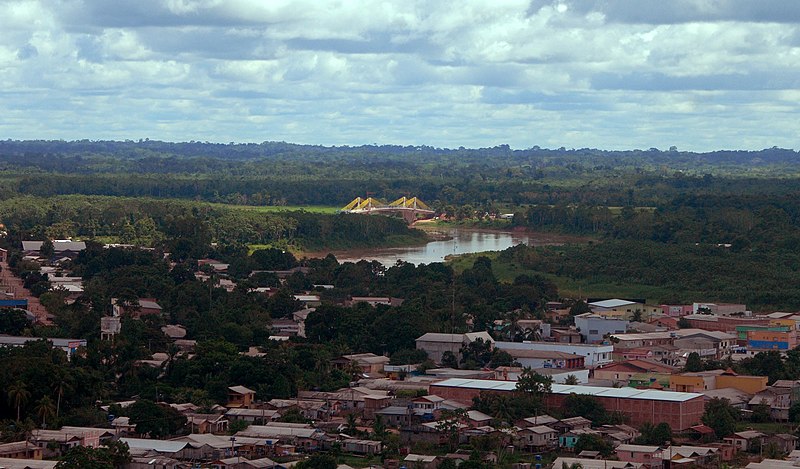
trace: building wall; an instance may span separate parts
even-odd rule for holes
[[[673,430],[681,431],[701,422],[701,417],[704,411],[704,396],[699,396],[690,400],[681,402],[669,401],[659,401],[610,397],[597,397],[598,401],[609,411],[620,411],[630,417],[629,425],[638,427],[645,423],[656,424],[663,422],[667,422]],[[440,386],[434,383],[430,389],[430,393],[448,399],[464,403],[471,404],[473,398],[479,396],[480,390],[476,389]],[[545,397],[545,406],[552,409],[563,408],[566,395],[550,394]],[[509,391],[487,391],[490,392],[505,393]]]
[[[587,318],[575,317],[575,326],[580,330],[581,335],[587,343],[591,343],[602,342],[606,334],[622,333],[626,333],[629,322],[626,320],[598,318]]]
[[[540,350],[555,351],[573,354],[574,353],[585,357],[584,363],[586,367],[593,368],[612,361],[613,346],[609,345],[563,344],[559,343],[537,342],[525,342],[521,343],[511,342],[496,342],[495,347],[500,349],[535,350]]]
[[[449,351],[459,358],[459,352],[463,343],[436,342],[424,341],[416,341],[416,348],[426,351],[430,359],[437,363],[441,363],[443,352]]]
[[[735,376],[721,375],[716,377],[716,388],[720,389],[729,387],[737,389],[749,394],[755,394],[765,389],[769,378],[765,376]]]

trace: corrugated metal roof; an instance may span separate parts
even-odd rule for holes
[[[624,306],[629,305],[638,304],[632,301],[617,299],[609,299],[606,300],[594,302],[587,304],[590,306],[594,306],[604,308],[612,308]]]
[[[170,441],[150,439],[126,438],[120,438],[121,441],[127,444],[132,449],[136,449],[153,450],[160,453],[175,453],[181,451],[189,444],[188,442]]]
[[[551,391],[555,394],[582,394],[600,397],[610,397],[677,402],[687,401],[696,398],[703,398],[702,394],[694,393],[652,390],[642,390],[631,388],[615,388],[592,386],[551,384]],[[516,381],[465,379],[453,378],[432,384],[432,386],[440,386],[487,390],[512,391],[516,389]]]

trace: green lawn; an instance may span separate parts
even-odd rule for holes
[[[313,213],[334,214],[338,212],[342,207],[322,206],[260,206],[238,205],[234,205],[213,203],[208,205],[219,207],[237,209],[267,213],[291,211],[300,211],[300,210]]]
[[[476,258],[480,256],[488,257],[492,262],[493,273],[498,280],[504,282],[512,282],[517,275],[526,274],[530,275],[537,274],[550,280],[557,285],[560,295],[567,297],[605,297],[609,298],[620,297],[646,298],[654,301],[670,296],[672,292],[669,288],[649,285],[628,283],[620,283],[588,279],[574,279],[529,269],[512,262],[503,262],[497,260],[499,252],[485,252],[456,256],[448,258],[447,262],[451,264],[456,272],[460,272],[472,266]]]

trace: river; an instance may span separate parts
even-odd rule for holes
[[[339,262],[357,262],[362,259],[370,261],[375,260],[388,267],[393,265],[399,260],[417,265],[422,263],[427,264],[445,261],[445,256],[490,251],[501,251],[519,244],[525,244],[537,246],[550,245],[560,245],[568,242],[571,238],[550,233],[520,232],[437,227],[425,229],[435,240],[420,246],[366,250],[362,249],[356,250],[334,251],[333,253]]]

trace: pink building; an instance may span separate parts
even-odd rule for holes
[[[626,444],[622,444],[617,447],[615,451],[616,456],[622,461],[638,463],[643,464],[643,467],[650,468],[661,468],[663,464],[662,449],[657,446],[642,445]]]

